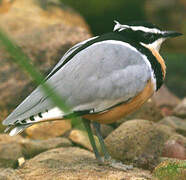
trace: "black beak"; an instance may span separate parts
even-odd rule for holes
[[[173,31],[166,31],[163,33],[163,37],[167,38],[171,38],[183,35],[184,34]]]

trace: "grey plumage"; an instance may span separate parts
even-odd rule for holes
[[[151,77],[151,68],[145,63],[144,58],[140,53],[133,48],[130,48],[128,44],[119,41],[107,40],[108,41],[98,42],[93,44],[77,54],[67,63],[51,77],[47,81],[61,96],[64,101],[72,108],[72,112],[81,110],[94,109],[94,112],[104,111],[108,108],[135,96],[144,88],[147,82]],[[44,94],[39,87],[30,94],[3,122],[4,125],[9,125],[14,124],[17,120],[21,121],[46,110],[56,106],[51,102],[49,97]],[[83,43],[80,43],[65,55],[54,68],[53,72],[75,49],[80,47]]]

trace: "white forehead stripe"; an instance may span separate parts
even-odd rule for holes
[[[115,30],[121,31],[125,29],[130,28],[134,31],[136,31],[140,30],[144,32],[157,33],[162,33],[159,29],[153,28],[149,28],[141,26],[133,26],[123,25],[118,22],[119,21],[113,21],[117,24],[114,26],[114,30],[112,31],[117,31]]]

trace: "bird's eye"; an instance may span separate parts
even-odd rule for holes
[[[153,39],[153,35],[154,34],[146,33],[143,35],[145,39]]]
[[[152,33],[149,38],[151,40],[155,39],[154,38],[154,35]]]
[[[145,33],[143,37],[144,37],[144,39],[150,42],[153,42],[155,38],[153,34],[147,33]]]
[[[148,33],[144,33],[143,37],[146,39],[147,38],[149,38],[149,34]]]

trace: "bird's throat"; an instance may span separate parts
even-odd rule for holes
[[[158,51],[154,49],[154,48],[144,44],[142,45],[149,49],[152,53],[153,55],[160,64],[162,69],[163,77],[163,79],[165,79],[166,71],[166,67],[164,59],[162,58]]]

